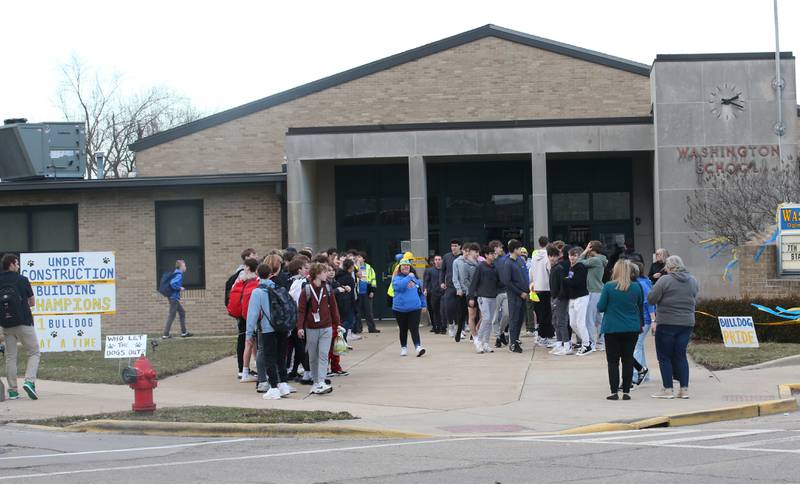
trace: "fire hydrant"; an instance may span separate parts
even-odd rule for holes
[[[132,409],[135,412],[155,412],[156,406],[153,400],[153,389],[157,387],[157,375],[149,360],[143,354],[134,364],[134,366],[125,368],[122,373],[123,380],[135,391]]]

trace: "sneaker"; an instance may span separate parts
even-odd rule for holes
[[[637,378],[635,383],[637,386],[642,384],[644,381],[646,377],[649,372],[649,370],[647,367],[643,367],[641,371],[638,373]]]
[[[18,391],[13,390],[9,390],[8,393],[8,399],[11,400],[15,400],[20,398],[19,395]]]
[[[162,335],[161,339],[170,339],[173,337],[170,335]]]
[[[605,349],[604,344],[596,343],[594,346],[595,351],[605,351]]]
[[[283,382],[278,384],[278,389],[282,397],[288,396],[289,394],[297,392],[296,391],[296,390],[285,382]]]
[[[502,348],[503,345],[501,339],[498,337],[495,342],[495,348]]]
[[[38,400],[38,395],[36,391],[35,384],[33,381],[26,379],[22,386],[23,390],[26,392],[30,399],[34,400]],[[688,399],[688,393],[686,397]]]
[[[324,384],[320,384],[316,385],[312,388],[310,393],[319,395],[331,393],[334,389],[328,384],[322,383]]]
[[[358,334],[354,333],[351,332],[347,337],[348,341],[350,340],[354,341],[361,340],[363,337]]]
[[[269,382],[260,382],[259,384],[258,382],[256,389],[257,393],[265,393],[269,391],[270,387],[268,383]],[[310,380],[308,384],[311,384]]]
[[[532,337],[536,336],[536,332],[532,331],[526,331],[523,336],[526,337]]]
[[[548,353],[554,355],[561,351],[563,347],[563,346],[560,342],[556,342]]]
[[[494,350],[489,343],[483,343],[483,347],[484,353],[493,353],[494,351]]]
[[[517,340],[509,346],[509,350],[512,352],[517,353],[522,353],[523,351],[521,345],[521,341]]]
[[[672,389],[662,388],[663,389],[659,392],[650,396],[653,398],[662,399],[673,399],[675,398]]]
[[[377,329],[373,329],[375,330],[369,330],[368,332],[371,334],[376,334],[381,332],[381,330]]]
[[[680,388],[678,392],[677,398],[682,399],[689,399],[689,392],[688,388]],[[24,384],[23,387],[24,389]]]
[[[594,352],[595,348],[592,345],[588,345],[583,347],[575,354],[578,356],[582,356],[587,355]]]
[[[550,338],[546,338],[545,341],[546,341],[545,346],[548,348],[553,348],[559,343],[555,340]]]
[[[476,353],[480,354],[484,353],[484,346],[480,341],[476,340],[475,339],[474,344],[476,351]]]
[[[277,388],[270,388],[267,392],[262,395],[262,398],[266,400],[278,400],[282,397],[280,390]]]
[[[499,339],[502,345],[508,345],[509,343],[508,336],[507,338],[506,333],[501,333]]]
[[[417,346],[416,349],[416,356],[419,357],[423,356],[426,352],[425,348],[421,346]]]
[[[622,399],[625,400],[631,400],[631,398],[630,394],[626,393],[624,393]]]
[[[401,347],[400,354],[400,356],[407,356],[408,352],[406,347]]]
[[[254,375],[247,373],[243,373],[241,379],[240,377],[240,382],[245,383],[257,381],[257,377]]]
[[[607,400],[619,400],[619,396],[617,393],[613,393],[606,397]]]
[[[448,337],[454,337],[455,332],[454,329],[454,325],[450,324],[448,326],[447,333]]]
[[[349,372],[342,369],[337,370],[339,371],[334,371],[332,376],[348,376],[349,374]]]
[[[574,348],[568,342],[567,345],[563,347],[562,351],[559,352],[558,355],[561,356],[573,355],[577,353],[576,352]]]
[[[187,332],[181,334],[181,337],[184,338],[190,337],[193,336],[193,333],[187,331]]]

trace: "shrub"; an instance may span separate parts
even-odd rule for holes
[[[717,316],[751,316],[755,323],[781,321],[782,319],[759,310],[751,305],[753,302],[773,309],[778,306],[788,309],[800,305],[800,299],[788,298],[764,299],[701,299],[697,305],[697,310]],[[762,326],[756,325],[756,331],[760,342],[800,343],[800,324],[782,326]],[[694,339],[702,341],[708,341],[719,342],[723,340],[717,319],[697,314],[694,332]]]

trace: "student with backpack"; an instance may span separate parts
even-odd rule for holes
[[[0,325],[5,336],[6,347],[5,354],[6,374],[8,385],[8,400],[19,399],[17,380],[17,345],[20,341],[25,349],[28,356],[25,377],[22,387],[29,397],[34,400],[39,399],[35,384],[40,358],[39,344],[34,326],[31,309],[35,304],[35,298],[30,283],[27,278],[19,274],[20,265],[18,257],[13,254],[5,254],[2,258],[2,272],[0,272]]]
[[[311,282],[304,286],[298,301],[297,332],[299,337],[305,340],[312,374],[313,384],[310,394],[326,394],[332,392],[332,387],[325,382],[328,364],[328,357],[333,338],[333,326],[339,326],[339,313],[335,298],[332,293],[333,289],[327,282],[329,266],[318,262],[312,264],[309,271],[309,278]]]
[[[253,343],[253,339],[246,339],[246,320],[249,301],[253,291],[259,284],[257,273],[258,262],[254,259],[245,259],[244,264],[245,268],[231,289],[228,300],[227,308],[229,315],[237,319],[238,335],[237,340],[241,340],[241,345],[237,343],[237,360],[239,372],[239,377],[242,382],[249,382],[256,381],[256,372],[250,372],[250,365]]]
[[[159,288],[159,292],[168,297],[169,303],[169,313],[166,321],[162,339],[171,339],[170,330],[177,314],[179,318],[181,329],[181,337],[186,338],[194,335],[186,329],[186,318],[185,311],[181,303],[181,294],[184,290],[183,283],[183,275],[187,269],[185,261],[179,258],[175,263],[175,270],[171,273],[165,273],[162,278]]]
[[[275,266],[269,259],[276,256],[268,256],[267,263],[261,264],[256,268],[259,279],[259,285],[252,293],[247,313],[246,337],[250,340],[256,332],[259,336],[259,347],[260,359],[263,364],[263,370],[259,367],[259,379],[263,378],[262,372],[266,374],[270,388],[267,392],[263,394],[263,399],[272,400],[287,396],[295,390],[288,385],[288,379],[284,357],[288,335],[287,329],[284,325],[285,314],[279,314],[281,311],[278,290],[271,278],[277,275],[280,270],[280,263]],[[281,289],[289,300],[288,291]]]

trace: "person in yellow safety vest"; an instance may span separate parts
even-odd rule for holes
[[[362,318],[366,319],[369,333],[380,333],[380,330],[376,328],[373,315],[373,300],[377,285],[375,272],[371,265],[366,263],[367,253],[358,251],[355,255],[355,260],[359,275],[358,291],[359,291],[357,302],[358,306],[358,314],[353,333],[360,334],[363,330]]]

